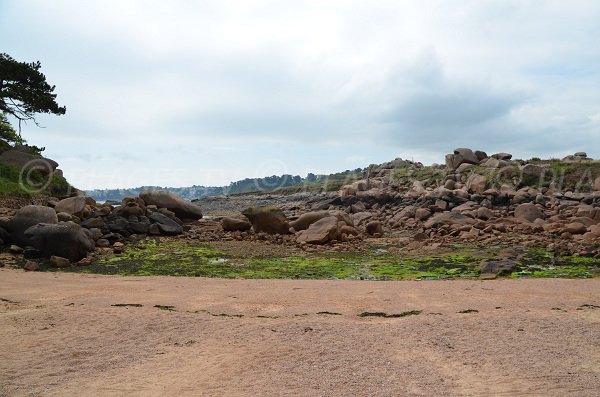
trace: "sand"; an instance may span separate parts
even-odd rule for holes
[[[600,305],[600,279],[574,280],[565,279],[414,281],[389,282],[286,280],[233,280],[163,277],[129,277],[27,272],[11,269],[0,270],[0,395],[17,396],[287,396],[600,396],[600,309],[590,305]],[[364,311],[396,314],[419,309],[422,314],[393,318],[357,316]],[[173,310],[160,309],[154,305],[173,306]],[[138,304],[143,306],[111,306],[117,304]]]

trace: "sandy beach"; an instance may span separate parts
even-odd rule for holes
[[[233,280],[173,277],[129,277],[27,272],[0,268],[0,394],[8,396],[113,396],[150,395],[208,396],[283,395],[320,396],[416,396],[427,395],[462,396],[504,395],[509,396],[600,396],[600,280],[539,279],[478,281],[474,280],[380,282],[357,281]],[[364,313],[386,313],[377,315],[360,317]]]

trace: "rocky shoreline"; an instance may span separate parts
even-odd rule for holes
[[[326,193],[303,192],[287,195],[275,193],[212,197],[190,202],[166,191],[144,191],[137,197],[125,198],[119,205],[99,204],[84,195],[60,200],[51,198],[18,209],[0,208],[0,240],[9,247],[9,255],[24,255],[24,269],[34,270],[45,260],[58,267],[89,264],[97,253],[121,254],[127,244],[153,236],[164,236],[201,242],[244,240],[291,246],[306,251],[350,251],[363,249],[367,241],[387,238],[391,251],[399,253],[435,249],[451,243],[477,244],[505,247],[501,257],[490,258],[480,264],[482,277],[510,274],[524,247],[540,247],[554,254],[600,258],[600,164],[581,152],[560,160],[512,160],[510,154],[500,153],[489,156],[484,152],[461,148],[446,156],[446,164],[426,167],[419,163],[399,159],[366,168],[362,179],[342,187],[339,191]]]

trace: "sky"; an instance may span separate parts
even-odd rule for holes
[[[40,61],[49,84],[56,85],[57,101],[68,108],[65,116],[40,116],[41,129],[30,123],[21,130],[30,144],[46,147],[45,155],[57,161],[70,183],[81,189],[145,186],[225,185],[242,178],[286,174],[328,173],[380,163],[399,157],[428,164],[444,162],[444,155],[459,147],[514,154],[515,158],[560,157],[579,151],[600,159],[600,1],[507,0],[405,1],[244,1],[0,0],[0,50],[20,61]]]

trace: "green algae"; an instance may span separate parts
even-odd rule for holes
[[[508,277],[513,278],[522,278],[526,277],[535,278],[589,278],[600,275],[600,258],[577,256],[557,255],[543,248],[531,248],[519,262],[517,269]]]
[[[91,265],[67,268],[59,271],[142,276],[159,275],[253,279],[316,279],[413,280],[466,278],[477,278],[480,274],[479,264],[481,260],[495,254],[467,247],[454,247],[450,253],[427,256],[410,256],[392,253],[379,249],[362,252],[313,253],[304,255],[248,257],[232,255],[203,243],[186,240],[170,240],[148,239],[128,246],[121,255],[105,255],[97,257]],[[585,278],[600,275],[600,259],[574,256],[556,256],[543,248],[529,249],[518,262],[516,270],[508,277],[514,278],[529,277],[552,277]]]

